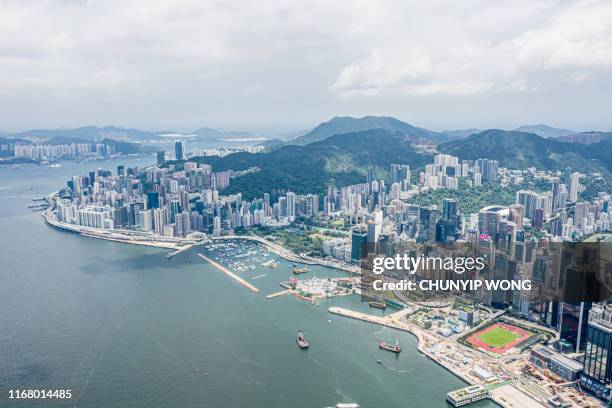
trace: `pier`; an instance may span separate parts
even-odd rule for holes
[[[284,290],[270,294],[266,296],[266,299],[272,299],[276,297],[291,293],[293,291],[289,289],[285,289],[287,290]]]
[[[201,258],[209,263],[236,281],[254,292],[259,292],[259,289],[242,278],[232,272],[223,266],[202,254],[198,253],[197,255]]]
[[[194,244],[190,244],[180,248],[173,252],[168,253],[165,257],[169,259],[177,255],[182,252],[186,251],[190,249],[194,246]]]
[[[484,386],[478,385],[473,385],[464,388],[447,393],[447,401],[455,407],[460,407],[471,404],[471,403],[485,399],[490,398],[490,394]]]

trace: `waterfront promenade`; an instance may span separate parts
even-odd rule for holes
[[[100,239],[129,244],[147,246],[166,249],[177,251],[182,249],[186,246],[193,245],[199,243],[197,240],[186,238],[164,237],[144,232],[115,229],[113,230],[87,227],[58,221],[52,212],[44,212],[42,216],[46,224],[51,227],[59,230],[76,233],[87,237]]]
[[[207,236],[203,234],[197,237],[167,237],[147,232],[119,229],[110,229],[92,228],[58,221],[53,211],[47,211],[41,215],[47,225],[56,229],[76,233],[88,237],[129,244],[147,246],[166,249],[174,251],[167,257],[172,257],[188,250],[195,245],[205,245],[212,241],[235,240],[246,240],[260,243],[272,252],[289,261],[314,265],[319,265],[344,271],[348,273],[360,273],[359,267],[338,262],[319,259],[302,254],[296,254],[290,250],[278,244],[257,236],[247,235],[229,235],[218,237]]]

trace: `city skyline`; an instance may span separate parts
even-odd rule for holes
[[[42,406],[163,408],[167,407],[418,408],[477,406],[481,408],[612,407],[612,103],[612,1],[600,0],[439,0],[237,1],[199,0],[0,0],[0,311],[0,406]]]
[[[414,333],[420,341],[418,350],[473,385],[447,393],[447,401],[456,406],[488,397],[505,407],[509,398],[532,407],[574,400],[598,407],[601,403],[583,394],[583,389],[607,401],[612,380],[607,370],[612,340],[601,337],[611,332],[607,267],[591,265],[592,258],[606,260],[610,236],[610,192],[593,183],[603,179],[601,174],[583,174],[568,165],[563,169],[505,168],[496,160],[485,158],[470,160],[437,152],[412,169],[408,158],[392,164],[383,172],[379,166],[367,165],[357,184],[337,183],[299,195],[290,188],[274,188],[261,194],[245,198],[241,190],[229,190],[239,180],[262,171],[258,167],[237,171],[223,166],[218,151],[194,148],[191,154],[185,141],[176,141],[168,161],[164,152],[156,155],[156,164],[141,168],[118,165],[115,171],[101,169],[69,178],[64,188],[49,196],[43,217],[47,226],[105,240],[170,249],[167,259],[200,245],[208,250],[198,256],[256,294],[260,289],[239,275],[257,268],[238,260],[255,252],[248,245],[256,244],[293,263],[293,276],[281,285],[285,290],[267,295],[267,299],[289,294],[311,303],[360,293],[361,301],[376,309],[399,308],[398,312],[382,317],[333,306],[327,312]],[[426,267],[407,272],[388,267],[385,261],[409,257],[459,261],[463,271],[453,276],[453,266]],[[297,279],[298,275],[309,273],[308,265],[322,266],[358,275],[339,279]],[[440,289],[442,283],[467,281],[476,282],[508,282],[508,289]],[[379,280],[372,280],[371,258],[383,257],[385,267]],[[380,349],[400,353],[402,346],[380,342]],[[500,188],[508,194],[470,201]],[[465,255],[476,256],[482,267],[468,267]],[[239,154],[243,157],[266,154],[252,148]],[[418,281],[420,290],[396,286]],[[267,260],[260,265],[275,269],[279,261]],[[305,340],[300,330],[297,344],[306,349]],[[437,192],[441,194],[429,201],[421,201]],[[235,254],[239,247],[247,248],[245,254]],[[438,357],[444,349],[451,350],[446,357]],[[438,289],[422,289],[424,283]]]

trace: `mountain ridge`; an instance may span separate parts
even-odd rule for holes
[[[360,118],[356,118],[348,116],[337,116],[327,121],[321,123],[312,130],[304,135],[293,139],[287,142],[291,144],[298,144],[302,145],[319,141],[338,134],[343,134],[369,130],[374,129],[381,129],[398,133],[413,139],[413,141],[426,140],[436,143],[448,141],[454,138],[446,133],[432,131],[424,128],[417,127],[392,117],[384,116],[365,116]]]
[[[256,154],[244,153],[237,153],[222,157],[202,157],[190,158],[189,161],[210,164],[215,171],[234,170],[244,170],[254,167],[260,168],[257,172],[232,180],[232,184],[226,192],[231,193],[243,192],[245,198],[261,197],[263,193],[275,190],[290,190],[300,194],[313,193],[322,194],[327,186],[332,185],[339,187],[347,185],[365,182],[367,174],[367,166],[373,166],[377,175],[381,177],[387,177],[392,163],[408,164],[415,169],[431,161],[433,156],[416,152],[402,135],[380,129],[372,129],[364,131],[334,135],[324,140],[304,145],[284,145],[269,152]]]
[[[513,168],[526,168],[533,167],[550,170],[561,170],[569,164],[574,168],[581,171],[598,171],[610,174],[612,170],[612,137],[596,147],[593,145],[582,145],[562,142],[551,138],[544,138],[532,133],[494,129],[489,129],[478,134],[472,135],[464,139],[449,142],[438,146],[441,152],[457,156],[461,159],[472,160],[483,158],[498,160],[502,166]]]

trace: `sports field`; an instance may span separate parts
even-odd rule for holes
[[[496,323],[488,327],[475,333],[468,338],[468,342],[475,346],[498,354],[502,354],[518,344],[529,338],[532,334],[524,329],[504,323]]]
[[[499,348],[504,346],[516,339],[520,337],[519,335],[502,327],[496,327],[478,337],[486,344],[495,347]]]

